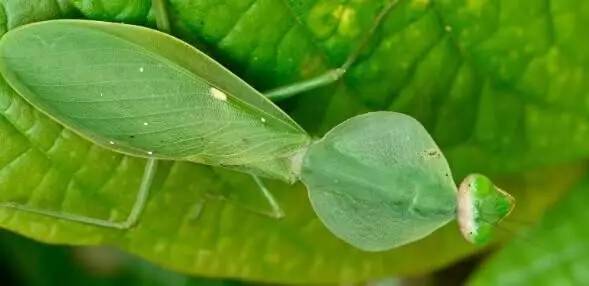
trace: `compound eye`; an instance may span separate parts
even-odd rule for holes
[[[457,217],[461,232],[466,240],[472,243],[483,244],[490,240],[493,227],[509,214],[515,205],[515,201],[512,196],[495,186],[490,179],[485,176],[478,174],[471,174],[465,178],[458,188],[458,210]]]

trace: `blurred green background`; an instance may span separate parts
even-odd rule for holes
[[[140,259],[108,247],[97,247],[75,248],[55,246],[49,246],[3,231],[0,234],[0,285],[28,285],[32,286],[67,285],[140,285],[161,286],[166,285],[179,286],[188,285],[218,286],[245,285],[240,283],[211,279],[195,278],[164,270]]]

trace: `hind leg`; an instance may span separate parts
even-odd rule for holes
[[[274,197],[266,187],[265,185],[260,178],[254,175],[251,175],[254,181],[257,185],[261,193],[268,203],[271,208],[271,212],[266,214],[273,218],[279,219],[285,216],[284,210],[281,208],[279,204]]]
[[[0,208],[6,208],[50,217],[58,219],[81,223],[95,226],[118,229],[122,230],[131,228],[137,223],[145,207],[153,180],[157,167],[157,159],[148,159],[144,171],[141,183],[137,195],[136,200],[128,217],[123,222],[115,222],[103,219],[94,218],[81,215],[33,207],[27,205],[14,202],[0,202]]]
[[[239,180],[238,183],[226,185],[225,190],[204,193],[192,207],[189,216],[191,220],[196,220],[200,217],[210,201],[222,201],[233,205],[240,208],[244,211],[250,212],[276,219],[284,217],[284,212],[275,198],[265,185],[261,179],[255,175],[249,174],[251,178],[251,183]],[[248,192],[236,191],[234,189],[241,189],[246,187]],[[251,188],[257,188],[256,192],[249,192]],[[223,171],[217,170],[217,172],[223,173]]]

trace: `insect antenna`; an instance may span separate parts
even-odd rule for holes
[[[540,244],[536,241],[532,235],[534,230],[537,229],[537,223],[525,223],[506,220],[497,223],[491,224],[498,230],[512,237],[510,241],[529,247],[536,251],[541,250],[546,250],[545,246]]]
[[[533,222],[521,221],[509,219],[505,219],[494,225],[497,227],[503,227],[507,226],[511,227],[515,231],[523,229],[531,228],[537,224],[537,222]]]
[[[531,221],[521,220],[510,215],[507,215],[507,216],[500,220],[496,222],[492,223],[490,221],[486,220],[483,219],[483,221],[492,225],[495,227],[501,227],[501,225],[511,225],[515,227],[516,228],[522,228],[531,227],[539,223],[538,221]],[[485,212],[483,209],[482,212],[483,217],[491,217],[493,214],[489,212]]]

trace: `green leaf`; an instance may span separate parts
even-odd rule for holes
[[[470,285],[581,285],[589,282],[589,275],[587,271],[589,264],[589,246],[587,242],[589,238],[589,213],[586,208],[589,203],[589,193],[587,189],[589,185],[589,178],[585,178],[582,182],[575,186],[565,198],[555,207],[548,212],[539,224],[532,229],[523,233],[508,244],[479,268],[470,279]]]
[[[526,220],[537,216],[578,178],[584,166],[559,167],[561,163],[581,160],[589,154],[587,112],[589,39],[580,36],[589,24],[588,4],[581,0],[545,1],[516,1],[403,0],[387,11],[389,1],[291,1],[257,0],[213,1],[167,0],[173,34],[199,46],[261,91],[312,76],[343,64],[362,42],[368,42],[343,79],[333,85],[300,96],[282,104],[306,130],[320,134],[353,115],[372,110],[390,110],[408,113],[418,118],[430,132],[447,157],[457,179],[472,171],[492,172],[494,181],[502,174],[513,174],[498,186],[513,193],[520,203],[513,216]],[[128,232],[116,232],[1,210],[0,225],[46,242],[76,244],[111,244],[178,271],[254,280],[308,283],[361,280],[376,276],[418,274],[438,268],[475,251],[461,240],[455,224],[441,229],[426,239],[386,253],[369,254],[353,249],[329,234],[313,214],[301,185],[290,189],[274,182],[269,185],[286,211],[286,219],[277,222],[247,211],[230,202],[210,200],[198,221],[190,221],[191,211],[204,193],[223,193],[234,189],[255,196],[255,187],[250,179],[191,164],[175,163],[160,168],[153,197],[139,226]],[[0,158],[0,173],[0,200],[16,199],[47,207],[101,217],[124,218],[129,209],[143,168],[143,161],[111,153],[84,140],[37,112],[3,83],[0,87]],[[51,18],[84,17],[154,26],[152,12],[145,8],[149,1],[72,1],[77,11],[64,1],[42,0],[1,1],[6,30],[25,23]],[[555,166],[545,171],[520,172],[543,166]],[[374,21],[382,14],[382,22]]]

